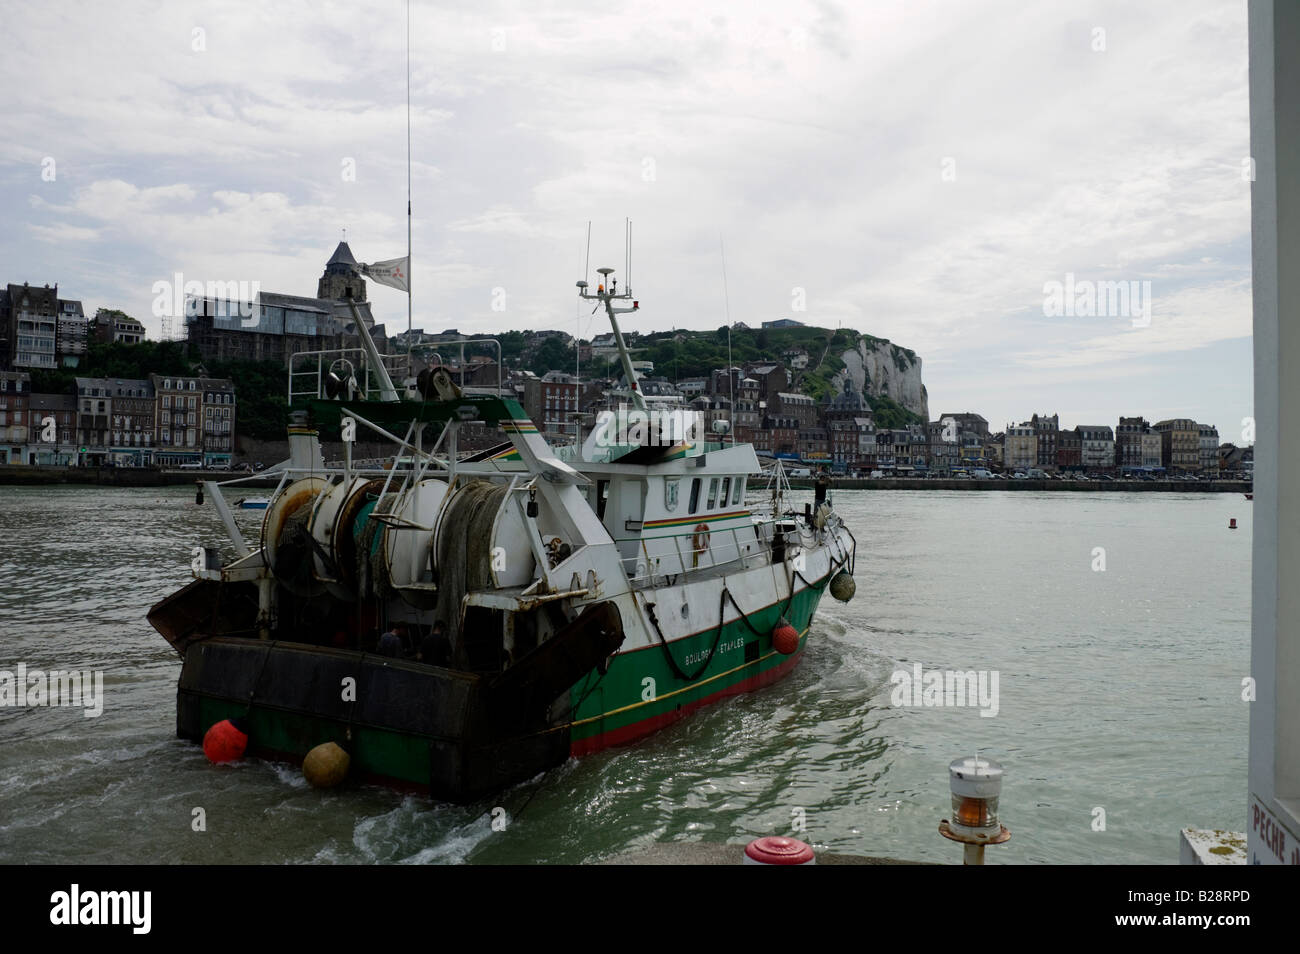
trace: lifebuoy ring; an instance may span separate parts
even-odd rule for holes
[[[706,523],[701,523],[696,525],[692,540],[693,550],[697,553],[703,552],[708,549],[710,537],[710,531]]]

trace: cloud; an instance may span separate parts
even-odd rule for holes
[[[412,47],[413,265],[416,319],[472,330],[573,325],[573,290],[593,222],[592,264],[623,264],[623,219],[634,220],[633,278],[643,303],[635,328],[716,327],[725,320],[720,247],[725,241],[731,317],[751,323],[782,316],[833,326],[842,323],[916,349],[925,358],[931,397],[960,403],[980,389],[976,369],[997,368],[1000,391],[986,417],[1024,417],[1018,403],[1095,406],[1082,381],[1051,372],[1150,368],[1181,360],[1186,384],[1169,377],[1170,403],[1200,399],[1195,383],[1208,353],[1249,333],[1249,183],[1240,172],[1249,147],[1244,9],[1203,0],[1134,5],[906,2],[861,5],[772,0],[748,4],[667,1],[648,7],[624,4],[580,10],[457,3],[414,6]],[[264,289],[309,295],[344,227],[359,259],[390,259],[406,249],[406,78],[403,16],[359,18],[352,4],[236,0],[216,6],[72,4],[60,19],[28,6],[9,11],[10,46],[0,69],[12,135],[0,141],[0,201],[23,227],[0,237],[0,254],[24,275],[45,270],[64,287],[143,314],[152,281],[173,273],[260,280]],[[1043,317],[1042,285],[1069,273],[1098,280],[1151,280],[1156,302],[1150,329]],[[376,289],[375,314],[405,328],[406,301]],[[85,49],[77,70],[44,51]],[[496,286],[509,290],[506,313],[490,310]],[[57,159],[58,180],[41,180],[42,157]],[[808,311],[792,312],[795,287],[806,291]]]

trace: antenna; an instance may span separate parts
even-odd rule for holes
[[[408,252],[406,266],[407,278],[408,312],[407,361],[407,377],[413,376],[412,344],[413,328],[412,265],[411,257],[412,247],[411,159],[412,152],[411,144],[410,44],[411,24],[411,0],[407,0],[406,11],[406,60],[407,134],[408,238]]]
[[[590,238],[591,240],[591,222],[590,219],[588,223],[587,236],[586,255],[584,263],[584,284],[588,280],[589,276]]]
[[[725,265],[725,249],[723,238],[720,233],[720,248],[724,294],[724,304],[726,317],[728,349],[728,364],[727,373],[729,382],[731,406],[729,411],[731,419],[730,433],[732,446],[735,442],[735,384],[732,358],[731,335],[731,323],[729,307],[729,297]]]
[[[629,217],[626,221],[626,248],[625,287],[629,295],[632,291],[631,272],[631,265],[632,224]]]

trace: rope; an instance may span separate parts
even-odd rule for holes
[[[694,682],[704,673],[711,661],[720,643],[725,621],[725,607],[727,599],[736,608],[740,618],[753,634],[761,638],[766,634],[755,628],[728,588],[724,586],[720,595],[719,622],[712,646],[707,656],[693,674],[687,675],[680,667],[673,656],[654,612],[654,604],[644,601],[644,609],[659,639],[661,647],[671,669],[678,679],[688,682]],[[783,618],[788,613],[797,592],[792,578],[790,593],[787,598],[785,606],[779,614]],[[812,583],[798,570],[793,570],[794,579],[802,580],[808,590],[818,588],[817,584]],[[828,581],[833,573],[833,568],[824,579]]]
[[[724,585],[720,598],[719,612],[720,618],[713,644],[707,656],[693,674],[688,675],[682,670],[673,656],[654,612],[654,604],[644,603],[644,608],[659,638],[661,647],[671,669],[677,678],[686,682],[694,682],[704,673],[716,652],[724,628],[725,612],[725,601],[729,592]]]
[[[252,689],[249,694],[248,702],[246,704],[244,715],[249,715],[267,664],[274,648],[278,645],[278,641],[271,641],[268,645]]]

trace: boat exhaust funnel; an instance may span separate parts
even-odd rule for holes
[[[324,462],[319,440],[319,431],[307,424],[307,416],[305,412],[294,412],[291,416],[291,422],[288,427],[289,456],[288,467],[301,470],[324,470]]]

